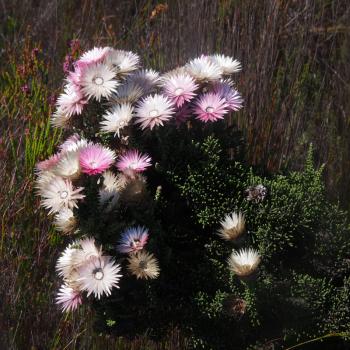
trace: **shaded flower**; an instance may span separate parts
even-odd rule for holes
[[[222,70],[218,65],[211,61],[209,57],[203,55],[200,57],[196,58],[188,62],[185,67],[187,72],[195,79],[199,82],[212,81],[217,80],[221,78]]]
[[[143,200],[146,193],[146,179],[142,176],[139,174],[135,174],[133,177],[127,176],[127,180],[125,185],[122,191],[121,192],[121,199],[125,204],[130,205],[139,204]]]
[[[61,308],[63,312],[68,312],[76,310],[78,306],[82,304],[82,297],[81,292],[72,288],[65,284],[63,284],[60,289],[57,295],[56,300],[56,304],[60,305]]]
[[[176,74],[168,76],[164,81],[163,86],[165,94],[170,98],[177,107],[181,107],[186,101],[190,101],[195,96],[194,92],[198,87],[193,79],[189,74],[184,73],[182,74]]]
[[[160,271],[157,259],[151,254],[144,251],[140,251],[131,255],[128,259],[129,264],[128,269],[132,275],[136,276],[137,279],[154,279],[158,277]]]
[[[132,81],[126,80],[126,82],[118,87],[117,92],[116,94],[111,97],[111,102],[118,103],[134,103],[138,101],[144,94],[145,92],[142,87],[138,84]]]
[[[175,117],[175,121],[177,125],[181,125],[180,124],[185,122],[191,117],[192,113],[192,111],[189,104],[186,104],[176,111]]]
[[[133,83],[141,88],[144,93],[149,93],[154,90],[154,89],[160,82],[160,78],[159,73],[151,69],[148,69],[144,70],[140,70],[133,74],[129,76],[128,81],[131,83]]]
[[[220,97],[220,95],[213,93],[206,93],[201,95],[199,99],[195,103],[194,114],[196,115],[196,119],[198,119],[205,123],[209,121],[212,122],[222,119],[224,115],[228,112],[227,105],[224,99]]]
[[[71,117],[60,108],[57,108],[55,112],[51,115],[50,122],[53,127],[58,128],[64,128],[68,126],[70,121]]]
[[[267,188],[261,184],[254,186],[249,186],[245,192],[247,196],[247,200],[256,203],[258,203],[264,200],[267,194]]]
[[[89,144],[88,143],[86,139],[82,138],[77,134],[74,134],[71,136],[65,141],[59,147],[63,154],[67,152],[76,152],[85,147]]]
[[[119,170],[129,175],[131,175],[135,172],[140,172],[145,171],[147,167],[151,166],[151,158],[146,154],[142,154],[137,150],[129,150],[118,159],[117,166],[118,170]]]
[[[89,99],[93,97],[98,101],[100,101],[102,97],[107,98],[111,96],[113,92],[116,92],[116,88],[119,84],[115,79],[115,75],[113,71],[105,65],[101,64],[95,64],[85,68],[82,75],[81,79],[82,91]]]
[[[108,169],[113,162],[115,158],[114,152],[109,149],[98,144],[90,144],[84,148],[80,152],[79,157],[81,168],[83,173],[90,175],[94,175],[99,174]]]
[[[117,251],[121,253],[130,253],[138,251],[143,249],[146,244],[148,240],[149,234],[148,236],[148,231],[145,227],[139,226],[135,227],[132,227],[127,229],[126,231],[122,232],[121,237],[119,241],[119,245],[117,247]]]
[[[78,280],[81,284],[81,289],[87,291],[87,296],[92,294],[99,299],[103,294],[110,295],[113,287],[119,288],[118,284],[121,276],[120,271],[120,266],[114,262],[114,260],[107,256],[102,256],[98,258],[92,258],[85,264],[79,268],[79,274],[80,276]]]
[[[245,219],[243,214],[239,212],[240,213],[233,212],[233,213],[226,215],[224,219],[220,222],[221,227],[218,232],[219,236],[223,239],[228,241],[232,241],[236,240],[239,236],[241,236],[245,229]]]
[[[62,232],[65,233],[69,233],[74,230],[74,229],[76,225],[76,218],[75,218],[72,210],[68,208],[62,208],[55,216],[54,224],[55,224],[57,230]]]
[[[243,100],[241,96],[238,91],[231,87],[229,83],[225,81],[221,81],[223,82],[218,82],[214,83],[213,88],[213,92],[214,92],[219,95],[225,101],[227,105],[227,109],[232,111],[236,111],[242,108],[243,102]]]
[[[249,276],[256,270],[260,262],[261,258],[259,254],[256,250],[250,248],[248,249],[242,249],[238,251],[233,250],[228,260],[229,267],[231,271],[241,277]]]
[[[155,126],[162,125],[166,121],[173,117],[174,110],[172,102],[166,97],[158,94],[154,94],[147,97],[142,100],[138,105],[135,110],[137,119],[136,123],[141,124],[142,129],[150,128],[152,130]]]
[[[231,57],[219,54],[215,54],[215,55],[210,56],[210,58],[216,65],[220,67],[221,70],[223,75],[230,75],[236,72],[238,72],[242,70],[241,64],[238,60],[234,59]]]
[[[105,119],[101,123],[101,131],[106,132],[113,133],[119,137],[120,135],[120,130],[127,126],[131,120],[133,116],[133,107],[128,103],[122,103],[121,105],[117,105],[112,107],[112,109],[107,112],[103,117]]]
[[[111,49],[107,54],[105,58],[105,64],[113,70],[117,74],[124,75],[129,73],[137,69],[140,60],[139,56],[129,51]]]
[[[43,161],[38,162],[36,165],[36,170],[39,171],[50,171],[57,165],[61,158],[61,154],[59,153],[58,153],[51,155],[49,158]]]
[[[83,189],[83,186],[75,189],[69,179],[62,179],[61,177],[55,176],[50,182],[39,188],[39,193],[43,199],[42,199],[41,203],[44,208],[50,209],[49,213],[59,212],[58,211],[63,208],[68,208],[72,209],[77,206],[77,201],[85,197],[84,195],[80,193]]]

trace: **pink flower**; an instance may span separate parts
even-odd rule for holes
[[[115,158],[114,152],[107,148],[97,144],[88,144],[85,148],[81,149],[79,156],[80,165],[83,173],[90,175],[94,175],[99,174],[103,172],[110,167],[113,162]]]
[[[86,52],[82,55],[78,61],[80,63],[85,63],[88,65],[102,62],[106,56],[107,54],[111,49],[110,47],[102,47],[104,48],[98,47],[94,47],[94,48]]]
[[[175,121],[177,125],[179,125],[185,122],[191,117],[192,113],[192,111],[189,104],[185,104],[178,110],[177,111],[175,115]]]
[[[61,154],[59,153],[55,153],[57,154],[54,154],[47,159],[43,161],[38,162],[36,165],[36,170],[41,171],[48,171],[52,169],[53,167],[57,165],[61,158]]]
[[[119,241],[120,244],[117,247],[118,252],[123,253],[127,253],[136,252],[143,249],[143,248],[146,244],[148,240],[149,234],[148,236],[148,231],[146,228],[139,226],[135,227],[133,227],[129,228],[121,234],[121,237]]]
[[[77,61],[74,65],[74,71],[69,72],[68,77],[67,79],[69,83],[78,87],[80,86],[84,72],[88,65],[86,63]]]
[[[58,303],[61,307],[63,312],[65,311],[70,312],[68,311],[73,311],[78,308],[78,306],[82,304],[82,296],[80,292],[75,290],[72,288],[64,284],[65,285],[62,285],[57,295],[56,302],[57,305]]]
[[[196,118],[206,123],[207,121],[213,122],[223,118],[223,115],[228,112],[228,106],[224,99],[218,94],[214,93],[206,93],[201,95],[198,101],[196,101],[194,110],[194,114],[196,114]]]
[[[164,87],[165,94],[170,98],[177,107],[181,107],[186,101],[190,101],[195,95],[194,91],[199,87],[195,82],[193,78],[189,75],[185,73],[181,74],[176,74],[169,77],[165,80]]]
[[[59,96],[57,100],[58,109],[59,109],[66,115],[70,117],[75,114],[81,114],[84,106],[88,103],[84,98],[82,93],[80,90],[79,86],[69,83],[64,87],[64,93]]]
[[[213,87],[213,91],[224,99],[227,104],[227,108],[232,111],[236,111],[242,108],[243,100],[241,96],[238,91],[233,88],[228,82],[224,81],[220,82],[218,82],[214,83]]]
[[[127,174],[132,176],[135,173],[144,171],[147,167],[151,166],[151,158],[146,154],[147,155],[143,155],[137,150],[129,150],[123,155],[122,155],[117,163],[117,168],[121,171]]]

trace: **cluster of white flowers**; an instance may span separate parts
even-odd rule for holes
[[[38,163],[36,186],[38,194],[41,198],[41,205],[54,215],[54,223],[58,231],[67,234],[82,234],[78,229],[78,203],[84,200],[88,192],[84,188],[89,177],[95,179],[99,189],[99,207],[108,215],[122,201],[137,204],[146,188],[146,177],[142,174],[151,164],[151,157],[134,149],[128,149],[128,140],[135,126],[146,131],[172,123],[177,126],[190,120],[191,116],[203,123],[213,122],[223,119],[225,115],[239,110],[244,102],[235,87],[231,75],[241,70],[240,62],[230,57],[218,54],[198,57],[179,67],[162,75],[151,69],[141,69],[139,56],[132,52],[105,47],[99,47],[85,52],[74,64],[74,69],[67,74],[63,91],[57,99],[56,109],[51,118],[52,127],[75,131],[59,148],[58,152],[47,159]],[[64,282],[58,294],[57,302],[67,311],[76,309],[82,302],[82,294],[85,290],[88,296],[92,294],[98,298],[111,293],[111,288],[118,287],[121,268],[111,257],[102,255],[102,250],[97,248],[93,238],[79,239],[66,249],[58,261],[57,269]],[[143,279],[152,279],[158,277],[160,269],[156,257],[144,249],[149,237],[148,230],[140,225],[121,232],[116,254],[127,254],[126,274]],[[79,135],[76,130],[90,120],[80,115],[89,111],[90,105],[94,105],[94,111],[101,110],[97,124],[92,122],[91,129],[98,124],[98,130],[93,130],[94,139],[109,139],[114,146],[108,147],[101,143],[88,140],[84,131]],[[223,239],[230,240],[239,235],[244,228],[244,220],[240,216],[224,220],[220,234]]]

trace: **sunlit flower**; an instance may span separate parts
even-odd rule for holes
[[[75,242],[74,245],[78,248],[72,255],[72,260],[75,267],[81,266],[82,265],[86,263],[89,259],[94,258],[98,258],[102,256],[102,252],[101,247],[98,248],[95,243],[95,239],[92,237],[86,237]]]
[[[58,128],[65,128],[68,126],[71,119],[71,116],[70,116],[60,108],[57,108],[55,112],[51,115],[50,122],[53,127]]]
[[[241,71],[242,67],[241,68],[241,63],[237,60],[236,60],[231,57],[223,55],[217,54],[210,56],[210,59],[218,66],[219,66],[222,71],[223,76],[224,75],[230,75],[237,72]]]
[[[122,171],[128,175],[132,175],[134,174],[132,173],[145,171],[147,167],[151,166],[151,158],[146,154],[142,154],[137,150],[129,150],[118,159],[117,166],[118,170]]]
[[[59,153],[58,153],[51,155],[49,158],[43,161],[38,162],[36,165],[36,170],[39,171],[50,171],[57,165],[61,158],[61,154]]]
[[[136,276],[137,279],[154,279],[158,277],[160,271],[157,259],[153,255],[148,253],[144,251],[140,251],[131,255],[128,259],[129,264],[128,269],[132,275]]]
[[[187,72],[195,79],[199,82],[209,81],[213,81],[217,80],[221,78],[222,71],[220,67],[216,64],[210,60],[209,56],[202,56],[192,60],[187,63],[185,67]]]
[[[72,210],[68,208],[62,208],[55,216],[54,223],[56,227],[57,230],[62,232],[65,233],[69,233],[74,230],[74,229],[76,225],[76,218],[75,218]]]
[[[248,249],[242,249],[239,251],[235,251],[233,250],[228,260],[229,267],[231,271],[239,276],[245,277],[252,274],[257,268],[260,262],[261,258],[259,254],[256,250],[250,248]]]
[[[237,239],[244,232],[245,228],[245,219],[243,214],[239,212],[239,213],[234,212],[226,215],[224,219],[220,222],[221,227],[218,232],[219,236],[223,239],[229,241],[233,241]]]
[[[124,75],[129,73],[137,69],[140,60],[139,56],[129,51],[111,49],[107,54],[105,58],[105,64],[113,70],[117,74]]]
[[[78,306],[82,304],[82,297],[81,292],[72,288],[65,284],[63,284],[60,289],[57,295],[56,300],[56,304],[60,305],[61,308],[63,312],[68,312],[76,310]]]
[[[104,64],[95,64],[89,66],[84,69],[83,74],[81,79],[82,91],[86,97],[90,99],[90,98],[94,97],[98,101],[100,101],[102,97],[107,98],[111,96],[113,92],[116,92],[116,88],[118,84],[117,80],[115,80],[115,75],[113,71]]]
[[[65,141],[59,147],[63,154],[64,154],[67,152],[76,152],[85,147],[89,144],[88,143],[86,139],[82,138],[77,134],[74,134],[71,136]]]
[[[37,190],[37,192],[40,196],[40,191],[48,185],[56,176],[55,174],[50,171],[42,171],[38,172],[35,182],[35,187]]]
[[[152,130],[155,126],[162,125],[166,121],[173,117],[174,110],[172,102],[166,97],[158,94],[154,94],[147,97],[143,99],[135,109],[137,121],[135,122],[140,124],[142,129],[150,128]]]
[[[103,61],[108,53],[112,50],[110,47],[94,47],[94,48],[86,52],[82,55],[78,61],[80,63],[85,63],[89,65],[90,64],[99,63]]]
[[[109,149],[98,144],[90,144],[81,150],[79,156],[81,168],[83,173],[90,175],[95,175],[101,173],[110,167],[113,162],[115,158],[114,152]]]
[[[102,256],[98,258],[92,258],[84,265],[79,268],[79,273],[80,277],[78,280],[81,284],[82,290],[87,290],[87,296],[92,294],[99,299],[103,294],[110,295],[113,287],[119,288],[118,284],[121,276],[120,271],[120,266],[113,261],[110,257]]]
[[[223,82],[218,82],[214,83],[213,88],[213,92],[214,92],[219,95],[225,101],[227,105],[227,109],[231,110],[232,111],[236,111],[242,108],[243,102],[243,100],[241,96],[237,90],[230,86],[230,84],[225,81],[221,81]]]
[[[79,266],[74,263],[73,256],[77,252],[78,248],[74,244],[70,244],[63,252],[60,256],[57,261],[56,268],[58,275],[71,284],[74,284],[77,277],[78,277],[76,269]]]
[[[163,84],[165,94],[170,98],[177,107],[181,107],[186,101],[190,101],[195,95],[194,91],[198,88],[198,86],[190,75],[185,73],[181,74],[177,74],[172,76],[168,76],[164,81],[164,86]]]
[[[119,137],[120,135],[120,130],[128,125],[133,116],[133,110],[132,106],[128,103],[122,103],[124,104],[114,106],[102,117],[104,118],[101,124],[101,131],[106,132],[113,133]]]
[[[72,84],[68,83],[64,89],[64,93],[59,96],[57,100],[58,109],[60,109],[63,113],[69,117],[75,114],[80,115],[82,112],[83,108],[88,102],[84,99],[83,95],[79,89]]]
[[[75,189],[69,179],[62,179],[61,177],[55,176],[51,181],[41,188],[39,189],[39,193],[43,199],[41,203],[46,209],[50,209],[49,214],[56,212],[65,207],[72,209],[77,206],[77,201],[85,197],[84,195],[80,193],[84,188],[80,187]]]
[[[143,249],[148,240],[148,231],[146,228],[139,226],[135,227],[133,227],[129,228],[121,234],[121,237],[119,241],[119,245],[117,247],[117,251],[121,253],[129,253],[138,251]]]
[[[200,96],[198,101],[195,102],[194,114],[196,115],[196,118],[204,122],[213,122],[223,118],[224,115],[228,112],[227,105],[224,99],[220,97],[220,95],[213,93],[206,93]]]
[[[74,179],[78,178],[80,174],[80,169],[79,154],[76,150],[71,152],[66,152],[60,159],[56,165],[52,170],[52,172],[59,176],[66,178]]]

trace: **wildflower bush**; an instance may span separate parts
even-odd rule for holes
[[[243,139],[234,122],[235,114],[242,106],[243,101],[234,84],[233,75],[241,69],[239,62],[223,55],[202,56],[162,75],[152,70],[140,70],[139,57],[133,53],[107,47],[93,49],[65,65],[67,76],[64,91],[57,99],[57,108],[51,119],[53,127],[63,130],[67,137],[55,154],[37,164],[37,190],[58,231],[67,236],[67,247],[58,259],[57,272],[63,282],[56,299],[63,311],[73,312],[83,303],[89,303],[96,311],[96,330],[130,338],[146,331],[155,338],[165,335],[170,327],[178,326],[189,339],[189,347],[207,349],[262,348],[261,333],[267,340],[277,338],[277,344],[294,344],[301,339],[313,338],[329,332],[347,332],[349,328],[348,288],[349,260],[349,229],[345,213],[325,200],[321,169],[314,169],[311,148],[303,171],[271,177],[260,176],[245,163]]]

